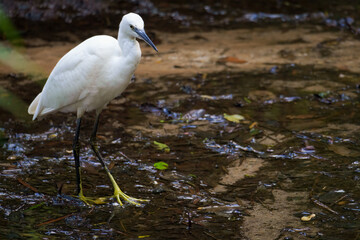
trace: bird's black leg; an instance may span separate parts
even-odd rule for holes
[[[77,195],[79,195],[82,189],[81,184],[80,165],[79,155],[80,151],[79,136],[80,132],[81,118],[78,118],[76,122],[76,130],[74,139],[73,144],[73,151],[75,162],[76,173],[77,189]]]
[[[90,144],[94,152],[99,160],[101,164],[104,168],[114,188],[114,195],[111,197],[116,198],[116,199],[120,205],[124,205],[120,199],[121,198],[122,198],[126,201],[131,203],[132,204],[139,205],[138,201],[149,201],[147,200],[137,199],[129,196],[122,192],[106,165],[100,153],[96,144],[96,135],[98,127],[100,113],[96,118],[92,134],[90,140]]]
[[[99,113],[96,117],[95,123],[93,129],[90,139],[90,144],[92,148],[92,149],[96,155],[99,160],[101,164],[105,169],[107,172],[108,170],[108,169],[104,162],[102,157],[98,149],[98,146],[96,144],[96,136],[98,128],[100,114]]]
[[[75,162],[76,174],[77,188],[77,192],[78,198],[84,202],[88,205],[92,205],[89,203],[97,203],[97,202],[90,198],[84,196],[82,187],[82,183],[80,167],[80,161],[79,157],[80,153],[79,134],[80,134],[81,118],[78,118],[76,123],[77,123],[74,141],[73,144],[73,151]]]

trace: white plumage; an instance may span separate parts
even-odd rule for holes
[[[28,109],[28,113],[33,115],[33,120],[58,111],[65,112],[76,112],[78,121],[74,143],[74,154],[76,165],[79,197],[87,203],[90,199],[83,197],[79,169],[79,158],[78,139],[80,130],[81,118],[85,112],[96,110],[97,117],[90,143],[94,151],[107,172],[115,188],[115,196],[121,205],[119,196],[130,202],[135,203],[138,199],[132,198],[122,193],[104,163],[101,156],[94,143],[96,138],[96,134],[98,123],[98,118],[101,111],[112,99],[121,94],[128,85],[141,57],[141,50],[136,38],[139,38],[145,41],[157,51],[155,46],[145,33],[144,28],[144,23],[141,17],[134,13],[129,13],[123,17],[120,23],[119,28],[118,38],[102,35],[91,37],[78,45],[61,58],[52,71],[41,93],[33,100]]]
[[[33,120],[35,119],[57,111],[66,112],[76,112],[79,119],[85,112],[95,110],[99,113],[113,98],[121,94],[128,84],[141,58],[141,51],[138,43],[136,37],[142,38],[156,49],[152,42],[148,42],[149,38],[139,35],[134,29],[145,34],[143,30],[144,24],[140,16],[133,13],[124,16],[119,26],[119,30],[118,39],[106,35],[95,36],[86,40],[74,48],[61,58],[51,73],[42,91],[34,100],[31,104],[28,110],[29,114],[33,114]]]

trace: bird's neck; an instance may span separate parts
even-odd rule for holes
[[[122,56],[123,56],[126,58],[131,57],[129,58],[134,58],[134,60],[140,60],[141,54],[141,50],[138,41],[137,42],[136,38],[132,38],[127,36],[122,35],[121,32],[119,32],[118,37],[118,42],[122,52]]]

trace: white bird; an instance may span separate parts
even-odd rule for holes
[[[144,30],[144,23],[141,17],[134,13],[130,13],[123,16],[119,26],[118,38],[116,39],[110,36],[100,35],[92,37],[84,41],[64,55],[55,66],[42,90],[29,106],[28,113],[33,115],[33,120],[57,112],[76,112],[77,116],[77,124],[75,136],[73,144],[73,152],[75,161],[77,185],[77,192],[80,199],[89,204],[89,202],[96,203],[97,201],[84,196],[82,186],[80,174],[79,150],[80,146],[78,141],[80,132],[81,118],[84,113],[95,110],[96,114],[96,118],[94,128],[90,140],[90,145],[107,173],[114,187],[114,193],[113,197],[122,205],[121,198],[133,204],[139,204],[139,201],[145,201],[145,200],[133,198],[122,192],[105,164],[99,151],[95,143],[100,114],[102,110],[112,99],[121,94],[128,85],[141,57],[141,50],[138,42],[136,38],[142,39],[152,47],[157,52],[158,50],[146,34]]]

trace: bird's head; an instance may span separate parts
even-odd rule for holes
[[[133,13],[127,13],[129,14],[124,15],[121,22],[119,27],[121,31],[131,37],[142,39],[156,51],[158,52],[157,48],[156,47],[147,35],[144,29],[144,22],[141,17],[137,14]]]

